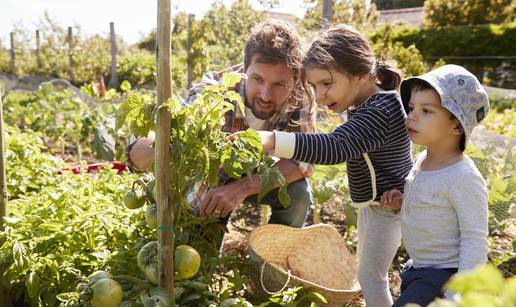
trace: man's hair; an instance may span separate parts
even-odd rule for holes
[[[303,46],[301,38],[295,29],[287,23],[279,20],[269,19],[264,22],[259,24],[252,28],[251,33],[246,43],[244,51],[244,68],[246,71],[251,64],[254,54],[259,56],[254,60],[258,63],[274,64],[285,63],[292,71],[295,84],[297,87],[302,66],[303,50]]]
[[[411,88],[410,89],[411,93],[415,92],[419,92],[429,90],[431,90],[437,93],[437,91],[427,82],[423,80],[419,79],[413,79],[411,84]],[[459,147],[462,152],[465,150],[465,134],[463,131],[459,142]],[[460,123],[454,115],[450,113],[450,119],[456,119],[459,124],[460,126],[461,124]]]

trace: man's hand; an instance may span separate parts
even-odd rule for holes
[[[154,135],[150,135],[150,136],[146,138],[142,138],[138,139],[134,145],[129,153],[130,160],[131,160],[135,167],[139,169],[148,171],[152,171],[154,158],[154,148],[151,146],[154,142]]]
[[[393,189],[394,190],[390,190],[383,193],[380,200],[380,204],[382,208],[386,208],[398,211],[400,210],[402,205],[403,195],[399,190]]]
[[[228,215],[238,206],[244,201],[247,196],[245,189],[244,190],[239,181],[235,181],[228,184],[218,187],[210,189],[203,197],[200,204],[200,216],[224,217]]]

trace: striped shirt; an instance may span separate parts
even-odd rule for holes
[[[348,111],[348,120],[329,134],[295,134],[295,147],[292,158],[296,160],[317,164],[336,164],[347,162],[350,193],[353,202],[363,202],[371,200],[373,193],[370,173],[363,154],[367,153],[371,160],[376,176],[376,184],[377,194],[375,200],[379,200],[383,192],[393,189],[403,190],[405,179],[412,167],[411,144],[405,128],[406,115],[399,96],[395,91],[383,91],[374,94],[356,109]]]

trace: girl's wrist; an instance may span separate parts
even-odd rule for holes
[[[262,144],[263,150],[264,152],[269,153],[274,151],[275,149],[275,136],[274,132],[268,131],[257,131],[260,136]]]

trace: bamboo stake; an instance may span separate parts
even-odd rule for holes
[[[170,182],[170,136],[171,120],[168,108],[160,108],[158,112],[155,145],[155,169],[157,192],[158,222],[158,249],[160,262],[159,265],[159,283],[160,287],[166,288],[175,301],[174,278],[174,264],[173,260],[174,248],[174,243],[173,214],[170,204],[168,195]],[[167,101],[171,96],[172,91],[171,68],[171,0],[158,0],[157,54],[157,67],[158,107]]]
[[[7,216],[8,194],[6,184],[6,176],[4,147],[3,112],[3,103],[2,99],[3,95],[3,84],[0,83],[0,194],[1,192],[0,199],[0,230],[3,230],[3,217]]]
[[[0,230],[4,230],[3,221],[3,217],[7,215],[8,196],[6,184],[6,176],[5,161],[4,144],[3,121],[3,103],[2,99],[4,90],[3,85],[0,81],[0,194]],[[12,298],[9,289],[3,286],[3,282],[2,278],[3,272],[0,268],[0,306],[8,307],[12,307]],[[0,246],[2,243],[0,241]]]

